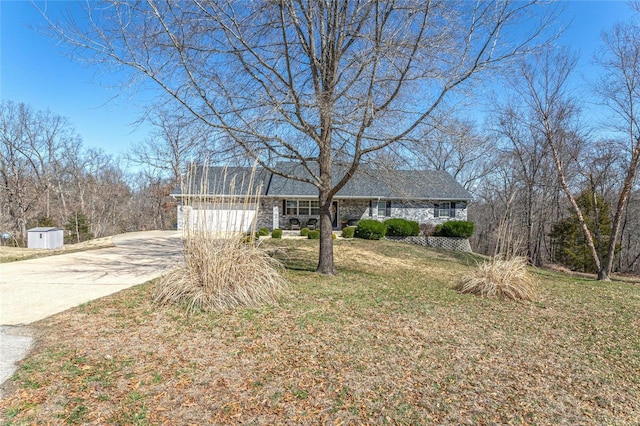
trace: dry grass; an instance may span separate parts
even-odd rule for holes
[[[337,277],[314,274],[318,253],[316,240],[265,240],[265,248],[281,254],[290,288],[277,307],[237,308],[223,312],[190,312],[171,305],[160,308],[151,301],[156,283],[149,283],[37,322],[38,348],[23,362],[12,383],[14,388],[0,403],[0,423],[7,425],[57,424],[120,425],[351,425],[640,425],[640,286],[615,282],[604,283],[547,271],[532,270],[539,282],[537,302],[508,303],[496,298],[472,298],[452,290],[451,283],[476,270],[478,257],[384,241],[336,240]],[[379,260],[378,265],[371,265],[368,258]]]
[[[224,310],[240,306],[253,307],[265,304],[274,304],[283,293],[286,287],[285,282],[280,274],[281,264],[270,256],[256,244],[243,242],[238,238],[229,238],[217,239],[209,232],[192,232],[185,242],[184,255],[184,263],[172,270],[158,281],[153,299],[160,304],[176,303],[184,305],[191,311],[198,309],[207,310]]]
[[[213,184],[205,167],[200,174],[196,166],[187,175],[182,193],[191,193],[191,188],[199,188],[194,196],[185,200],[182,208],[195,209],[193,217],[188,216],[183,230],[184,250],[184,262],[159,280],[154,296],[155,302],[161,305],[178,304],[185,306],[190,313],[195,310],[216,311],[240,307],[256,307],[262,305],[275,304],[286,288],[285,281],[280,274],[281,264],[258,246],[254,238],[261,188],[260,184],[254,183],[255,166],[250,174],[229,174],[226,168]],[[236,193],[236,188],[244,188],[245,193]],[[248,231],[248,238],[242,230]]]
[[[498,258],[481,264],[475,272],[462,278],[458,284],[454,286],[454,289],[465,294],[473,294],[484,297],[497,297],[502,299],[535,301],[535,280],[528,270],[528,265],[526,259],[522,257],[514,257],[509,259],[502,259]]]
[[[79,251],[83,251],[103,248],[114,247],[114,244],[111,236],[95,239],[75,244],[67,244],[60,248],[55,250],[22,248],[14,247],[0,246],[0,263],[10,262],[54,255],[63,254]]]

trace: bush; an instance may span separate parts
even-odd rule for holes
[[[308,235],[310,231],[308,228],[304,227],[300,230],[300,236],[308,236]]]
[[[209,311],[213,310],[218,311],[239,306],[254,307],[266,304],[274,304],[286,288],[286,284],[280,273],[282,266],[278,261],[269,256],[267,252],[254,244],[243,244],[241,238],[232,238],[220,239],[208,232],[192,232],[186,236],[184,244],[184,262],[172,269],[160,278],[154,288],[154,301],[159,304],[179,304],[185,306],[188,311],[202,310]]]
[[[355,226],[347,226],[349,227],[344,227],[342,230],[342,237],[345,238],[353,238],[356,228]]]
[[[410,221],[405,219],[399,218],[392,218],[384,221],[384,223],[387,228],[386,236],[390,236],[405,237],[411,236],[415,236],[419,235],[420,231],[420,227],[418,223],[414,221]]]
[[[283,233],[282,229],[277,228],[273,230],[271,236],[276,239],[281,239],[283,234]]]
[[[531,301],[535,299],[535,283],[533,278],[527,269],[527,263],[525,259],[521,257],[517,257],[509,260],[497,259],[480,265],[474,274],[466,276],[453,288],[462,293],[467,293],[485,297],[497,297],[503,299],[518,299]]]
[[[241,242],[246,243],[253,243],[261,237],[260,233],[256,231],[257,232],[246,232],[240,239]]]
[[[354,236],[358,238],[373,240],[379,240],[385,236],[386,232],[386,228],[385,224],[376,220],[365,219],[359,221],[355,231]]]
[[[261,227],[258,232],[260,236],[268,236],[270,233],[268,228],[264,227]]]
[[[310,239],[320,239],[320,231],[318,230],[313,230],[311,231],[307,230],[307,238]]]
[[[442,224],[437,225],[434,234],[435,236],[450,237],[468,238],[472,236],[474,231],[474,226],[473,222],[465,221],[449,221]]]

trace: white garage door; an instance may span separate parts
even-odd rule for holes
[[[188,228],[192,230],[209,230],[220,234],[249,232],[254,224],[257,212],[257,206],[247,206],[250,208],[244,209],[208,210],[193,209],[189,207],[183,207],[182,216],[183,214],[183,229]]]

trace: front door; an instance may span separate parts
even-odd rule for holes
[[[332,202],[331,213],[332,228],[336,229],[338,228],[338,204],[337,200]]]

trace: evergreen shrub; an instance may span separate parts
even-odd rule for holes
[[[271,236],[276,239],[281,239],[283,234],[283,233],[282,229],[277,228],[273,230]]]
[[[307,238],[310,239],[320,239],[320,231],[318,230],[313,230],[311,231],[307,230]]]
[[[420,232],[420,227],[418,222],[408,220],[401,218],[392,218],[384,221],[384,223],[387,228],[386,236],[391,236],[404,237],[413,236],[418,236]]]
[[[359,221],[354,234],[355,237],[364,239],[373,240],[379,240],[386,235],[386,227],[384,223],[376,220],[369,219],[365,219]]]
[[[442,224],[437,225],[434,235],[444,237],[449,237],[468,238],[472,236],[474,231],[474,226],[473,222],[467,221],[449,221]]]
[[[300,230],[300,236],[308,236],[308,235],[310,231],[308,228],[304,227]]]
[[[342,229],[342,237],[345,238],[353,238],[356,228],[355,226],[347,226]]]
[[[260,236],[268,236],[269,234],[270,233],[268,228],[264,227],[263,227],[258,230]]]

